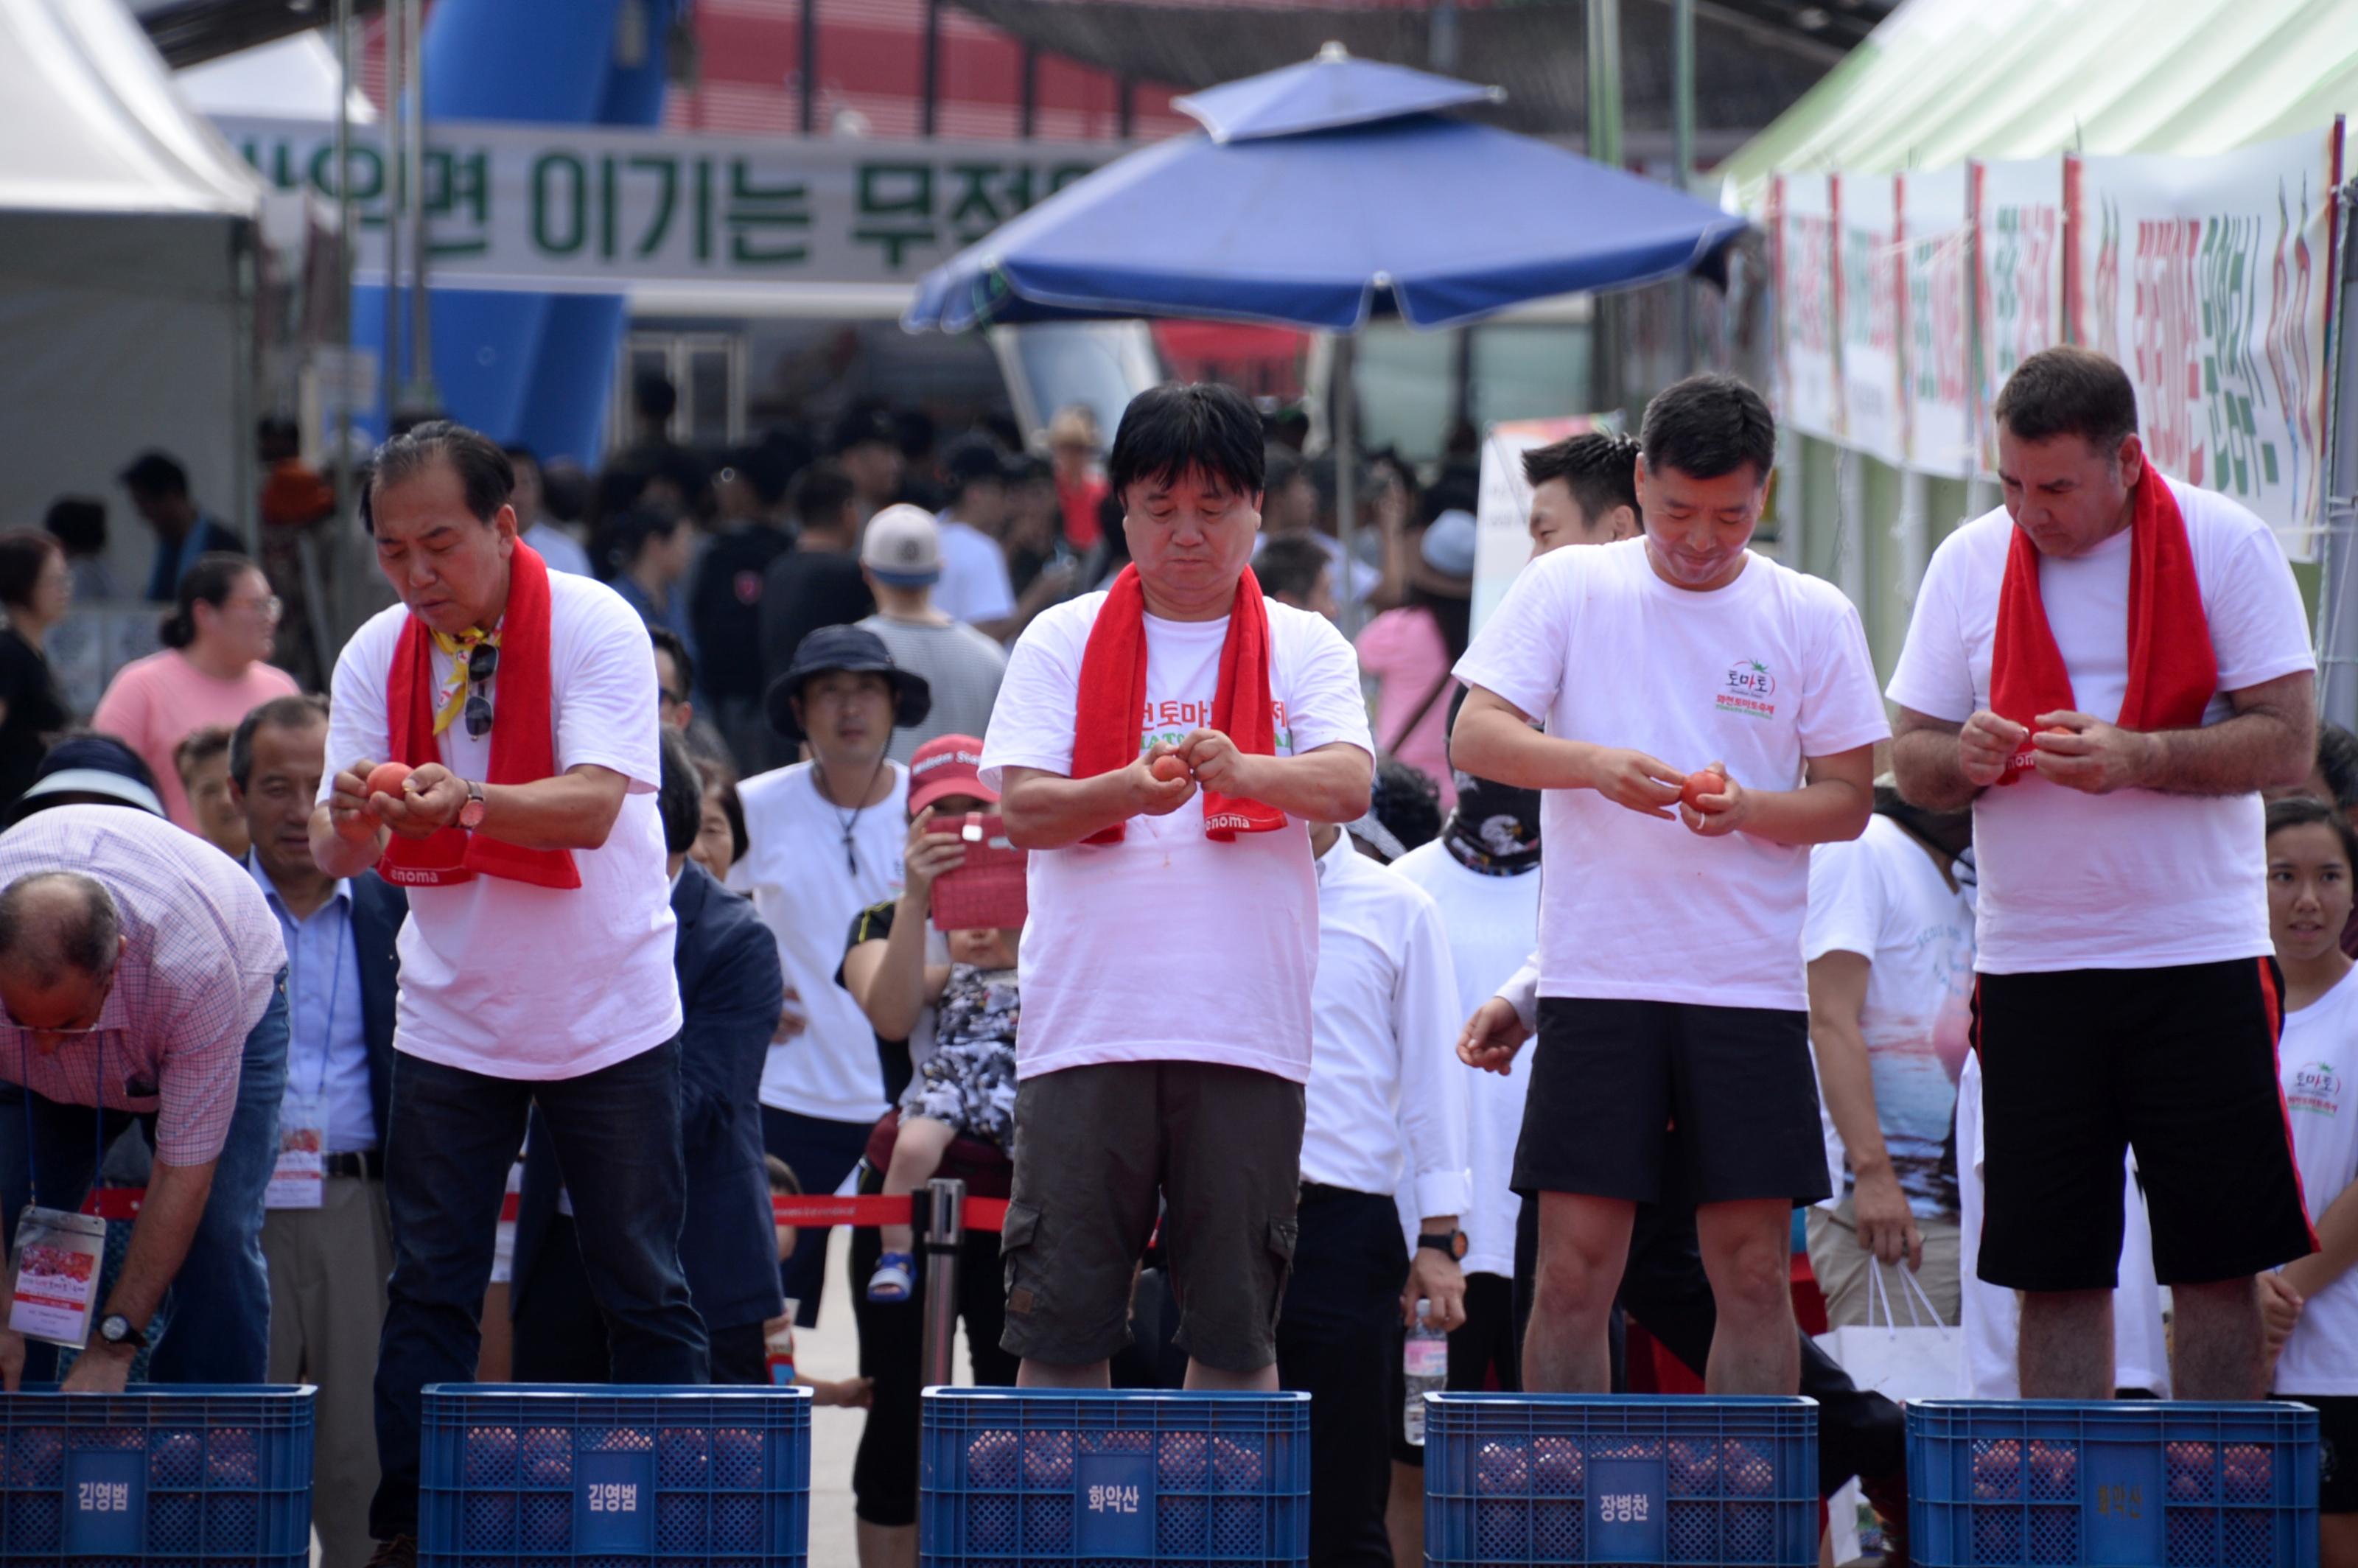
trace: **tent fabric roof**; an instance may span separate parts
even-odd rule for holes
[[[325,32],[313,29],[178,70],[174,78],[184,100],[202,115],[258,115],[331,121],[336,115],[340,72],[337,58]],[[358,83],[358,62],[348,107],[354,124],[376,124],[379,114]]]
[[[1722,167],[1728,188],[1741,206],[1756,206],[1771,172],[1820,169],[1872,172],[1938,168],[1964,160],[2039,157],[2060,152],[2212,154],[2323,125],[2337,113],[2358,110],[2358,36],[2350,0],[1907,0],[1852,55]]]
[[[0,210],[70,212],[211,214],[250,218],[258,211],[260,183],[211,128],[185,107],[155,49],[118,0],[0,0]]]

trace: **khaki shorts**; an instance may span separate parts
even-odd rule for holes
[[[1832,1210],[1813,1207],[1807,1211],[1808,1250],[1812,1270],[1826,1302],[1828,1327],[1866,1325],[1870,1322],[1868,1270],[1880,1265],[1859,1243],[1853,1198],[1846,1196]],[[1922,1268],[1913,1277],[1945,1325],[1957,1325],[1961,1312],[1960,1227],[1957,1222],[1918,1216],[1917,1227],[1923,1244]],[[1911,1305],[1920,1320],[1922,1310],[1897,1275],[1906,1271],[1905,1260],[1896,1266],[1883,1266],[1880,1282],[1890,1300],[1889,1310],[1898,1326],[1909,1326]]]
[[[1001,1245],[1008,1301],[1002,1347],[1011,1355],[1054,1366],[1085,1366],[1108,1359],[1129,1343],[1132,1280],[1161,1215],[1163,1246],[1181,1310],[1175,1342],[1189,1357],[1220,1371],[1248,1374],[1274,1363],[1274,1328],[1294,1252],[1303,1105],[1303,1086],[1250,1069],[1184,1061],[1085,1065],[1028,1078],[1020,1087],[1015,1114],[1014,1178]]]

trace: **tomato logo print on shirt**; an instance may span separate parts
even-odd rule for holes
[[[2296,1070],[2286,1087],[2286,1099],[2288,1110],[2308,1112],[2331,1118],[2337,1117],[2343,1087],[2339,1076],[2329,1063],[2310,1063]]]
[[[1722,688],[1715,695],[1715,708],[1719,710],[1768,719],[1775,716],[1775,705],[1769,700],[1776,689],[1776,682],[1766,662],[1748,657],[1738,657],[1728,667]]]

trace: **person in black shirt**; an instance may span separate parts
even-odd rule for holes
[[[72,576],[62,546],[50,535],[28,529],[0,534],[0,607],[5,607],[5,627],[0,630],[0,811],[14,804],[31,784],[51,737],[68,727],[69,719],[54,685],[44,650],[46,633],[64,618],[72,598]]]
[[[792,664],[795,652],[808,633],[822,627],[853,622],[875,612],[874,600],[861,575],[856,553],[860,524],[852,484],[842,470],[831,462],[821,462],[806,470],[795,485],[795,509],[800,527],[796,547],[772,559],[765,569],[759,611],[760,681],[763,692]],[[762,736],[760,752],[739,756],[747,773],[796,761],[793,749],[772,734]]]
[[[701,690],[714,721],[740,760],[750,764],[763,754],[769,731],[762,702],[763,689],[760,634],[767,568],[793,548],[794,539],[780,514],[793,470],[789,455],[779,447],[762,444],[732,453],[714,481],[723,514],[720,530],[702,554],[690,591],[688,611],[703,678]]]

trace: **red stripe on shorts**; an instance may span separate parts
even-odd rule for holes
[[[2311,1251],[2322,1250],[2312,1224],[2309,1221],[2306,1196],[2298,1162],[2297,1149],[2289,1121],[2288,1108],[2282,1090],[2280,1062],[2280,1043],[2283,1022],[2283,1007],[2274,963],[2267,957],[2256,959],[2259,968],[2261,989],[2269,1026],[2271,1070],[2276,1085],[2280,1123],[2284,1135],[2287,1156],[2291,1166],[2296,1192]]]

